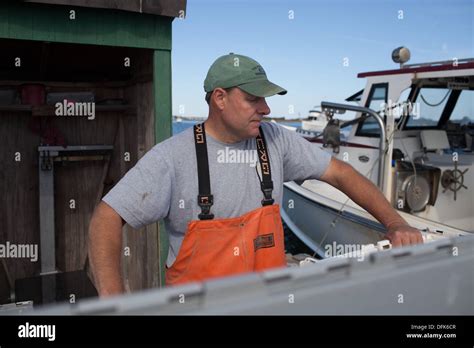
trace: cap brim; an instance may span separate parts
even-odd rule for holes
[[[261,81],[256,81],[244,84],[237,86],[237,87],[246,92],[252,95],[260,97],[269,97],[277,94],[282,95],[286,94],[288,91],[279,86],[267,80],[259,80]]]

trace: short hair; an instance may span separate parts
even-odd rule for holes
[[[211,92],[207,92],[205,96],[205,100],[209,106],[210,104],[210,99],[212,95],[213,91],[209,91]],[[238,87],[230,87],[229,88],[225,88],[223,89],[227,92],[229,92],[233,89]]]
[[[213,91],[209,92],[207,92],[205,96],[205,99],[208,105],[210,105],[210,99]]]

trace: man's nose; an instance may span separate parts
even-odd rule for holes
[[[271,111],[265,99],[266,98],[261,98],[260,102],[258,106],[258,113],[264,115],[268,115],[270,112]]]

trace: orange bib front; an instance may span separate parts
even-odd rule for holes
[[[209,220],[194,220],[190,222],[176,260],[173,265],[166,273],[166,283],[175,285],[192,281],[201,281],[206,279],[269,269],[286,266],[284,247],[283,229],[278,205],[268,205],[249,212],[239,217],[233,218]]]

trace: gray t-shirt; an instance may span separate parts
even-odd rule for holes
[[[102,200],[109,205],[131,226],[136,229],[163,219],[168,232],[170,245],[167,262],[169,268],[176,258],[190,220],[197,220],[200,209],[197,203],[198,187],[197,165],[193,131],[192,127],[156,145],[141,158],[138,162],[116,185]],[[214,204],[211,209],[216,219],[236,217],[260,207],[263,196],[260,185],[261,172],[256,150],[256,142],[254,138],[231,144],[221,142],[207,135],[207,142],[211,190],[214,197]],[[275,203],[281,205],[284,182],[294,180],[317,179],[322,176],[329,164],[331,155],[297,134],[276,124],[263,122],[262,126],[269,154],[272,177],[274,185],[273,196]]]

